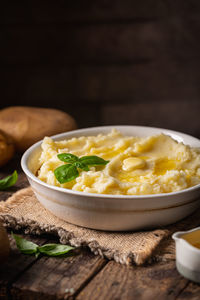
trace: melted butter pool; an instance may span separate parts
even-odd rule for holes
[[[200,249],[200,230],[196,230],[196,231],[191,232],[183,235],[181,238],[182,238],[188,242],[188,243],[197,248]]]

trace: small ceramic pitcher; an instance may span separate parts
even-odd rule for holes
[[[175,241],[176,247],[176,266],[181,275],[182,275],[188,279],[192,280],[192,281],[200,283],[200,227],[198,227],[191,230],[187,231],[178,232],[174,233],[172,237]]]

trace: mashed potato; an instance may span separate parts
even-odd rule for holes
[[[42,152],[40,158],[40,167],[38,171],[38,178],[49,184],[83,192],[103,194],[128,195],[140,195],[164,193],[168,193],[182,190],[200,183],[200,150],[185,145],[174,140],[169,136],[162,134],[143,138],[130,136],[124,136],[118,131],[114,129],[107,135],[100,134],[96,136],[79,137],[61,141],[53,141],[50,137],[45,137],[42,144]],[[104,166],[90,167],[89,171],[80,170],[79,177],[67,183],[61,184],[57,181],[53,171],[59,166],[65,164],[56,155],[60,153],[69,153],[79,156],[96,155],[106,160],[110,160],[108,164]]]

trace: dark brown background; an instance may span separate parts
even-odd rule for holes
[[[0,104],[1,108],[12,105],[26,105],[46,107],[53,107],[65,110],[75,117],[80,127],[92,126],[106,124],[133,124],[164,127],[182,131],[200,137],[200,0],[192,0],[100,0],[52,1],[18,1],[14,0],[1,2],[0,17],[1,28],[0,37],[0,51],[1,99]]]

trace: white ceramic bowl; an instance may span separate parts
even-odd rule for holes
[[[185,217],[193,212],[200,204],[199,198],[200,192],[200,184],[190,188],[177,192],[170,193],[138,196],[114,195],[96,194],[74,191],[50,185],[40,180],[34,175],[36,163],[41,151],[41,146],[42,140],[29,148],[24,154],[21,161],[22,167],[28,179],[37,198],[44,207],[60,218],[65,220],[71,223],[85,227],[102,230],[120,231],[135,230],[157,227],[173,223]],[[96,135],[100,133],[108,133],[113,128],[120,130],[124,135],[144,137],[162,133],[169,135],[178,141],[196,147],[200,147],[200,140],[191,136],[178,132],[164,129],[138,126],[116,126],[95,127],[77,130],[53,136],[53,140],[59,140],[68,139],[81,136]]]
[[[185,277],[193,281],[200,283],[200,250],[184,239],[184,235],[187,234],[195,233],[195,232],[200,230],[200,227],[198,227],[188,231],[183,231],[174,233],[172,237],[175,241],[176,245],[176,266],[179,272]],[[198,238],[199,240],[199,235]]]

